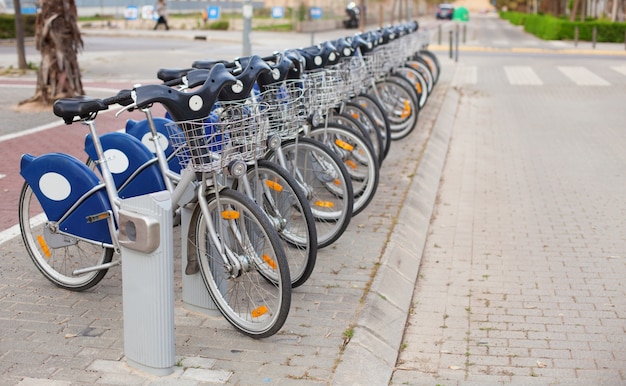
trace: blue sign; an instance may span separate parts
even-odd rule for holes
[[[20,8],[21,14],[27,15],[25,14],[36,14],[37,10],[37,8],[33,6],[24,6]]]
[[[124,11],[124,16],[126,20],[137,20],[139,15],[139,11],[137,6],[128,6]]]
[[[272,18],[276,18],[279,19],[284,17],[284,7],[278,6],[276,6],[272,8],[272,12],[271,14]]]
[[[317,20],[322,18],[322,8],[318,7],[311,7],[310,10],[311,19]]]
[[[209,6],[207,11],[208,19],[211,20],[216,20],[220,18],[220,7],[218,6]]]

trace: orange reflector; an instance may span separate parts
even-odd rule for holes
[[[359,118],[359,114],[357,112],[353,112],[352,114],[351,112],[351,116],[355,119],[358,119]]]
[[[345,162],[348,167],[352,169],[357,169],[357,167],[356,163],[350,160],[346,160]]]
[[[51,253],[49,248],[45,240],[42,235],[38,235],[37,238],[39,244],[44,254],[47,258],[50,258],[51,257]]]
[[[336,145],[343,149],[348,151],[352,151],[354,147],[344,141],[340,140],[341,139],[336,139],[335,142]]]
[[[334,207],[334,203],[329,201],[316,201],[315,204],[315,206],[327,208],[331,208]]]
[[[401,114],[401,118],[404,118],[402,119],[409,117],[411,113],[411,108],[410,104],[408,100],[405,100],[404,103],[404,107]]]
[[[262,257],[264,262],[269,265],[272,269],[276,269],[277,267],[276,262],[269,256],[265,254]]]
[[[339,179],[335,179],[333,182],[335,185],[340,186],[341,186],[341,181]]]
[[[221,214],[223,218],[223,219],[230,220],[234,220],[239,218],[240,217],[240,213],[238,211],[230,210],[223,210]]]
[[[415,86],[418,93],[421,94],[422,92],[421,83],[415,83]]]
[[[251,311],[251,315],[253,318],[257,318],[262,316],[268,312],[268,310],[267,306],[263,305],[256,308]]]
[[[274,181],[266,180],[266,184],[269,188],[278,192],[282,192],[283,188],[282,185]]]

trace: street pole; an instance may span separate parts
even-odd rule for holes
[[[244,0],[242,3],[243,29],[243,42],[242,56],[246,57],[251,55],[251,44],[250,35],[252,27],[253,6],[252,5],[251,0]]]

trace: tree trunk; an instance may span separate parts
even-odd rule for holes
[[[26,70],[28,66],[26,60],[25,53],[24,36],[24,32],[23,21],[21,13],[21,7],[20,0],[13,0],[14,5],[15,25],[16,38],[18,61],[18,68],[21,70]]]
[[[83,43],[77,22],[77,12],[74,0],[42,0],[40,12],[37,17],[36,26],[36,47],[41,53],[42,58],[37,77],[37,88],[34,97],[20,103],[37,102],[46,105],[52,104],[56,99],[84,94],[77,57],[78,52],[82,49]]]
[[[574,1],[572,9],[570,16],[570,21],[574,22],[576,20],[576,16],[578,11],[579,4],[579,0],[574,0]]]

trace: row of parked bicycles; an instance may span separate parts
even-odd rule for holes
[[[416,21],[374,30],[309,47],[278,52],[266,57],[252,56],[228,61],[196,61],[188,69],[163,69],[157,74],[162,83],[135,87],[103,100],[84,96],[57,100],[53,112],[68,124],[79,122],[89,127],[84,147],[89,159],[86,163],[66,154],[22,155],[20,172],[25,181],[19,200],[19,222],[25,246],[35,265],[48,280],[65,289],[81,292],[99,283],[110,268],[120,264],[122,259],[118,229],[120,206],[124,199],[169,190],[176,224],[184,226],[186,251],[184,275],[200,273],[212,300],[227,320],[239,331],[256,339],[274,335],[283,325],[289,313],[292,289],[305,283],[314,270],[318,250],[336,242],[348,226],[352,217],[364,210],[376,193],[380,169],[393,141],[407,136],[416,126],[418,116],[439,77],[440,67],[436,57],[427,48]],[[120,113],[133,110],[144,112],[145,120],[127,120],[125,130],[99,135],[96,129],[97,113],[116,105]],[[154,105],[161,105],[167,112],[164,117],[153,116]]]

